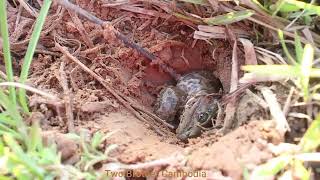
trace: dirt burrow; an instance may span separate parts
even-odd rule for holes
[[[239,180],[242,176],[242,165],[245,163],[258,164],[265,161],[272,156],[264,147],[258,143],[258,139],[267,139],[261,130],[261,123],[256,122],[241,128],[233,132],[222,138],[215,135],[204,136],[190,140],[189,145],[178,141],[173,132],[168,131],[167,137],[161,137],[153,131],[131,114],[110,95],[88,76],[84,74],[72,64],[68,64],[66,72],[73,72],[69,74],[72,88],[74,92],[73,97],[76,118],[75,123],[77,129],[84,128],[94,132],[100,130],[104,132],[114,132],[116,133],[107,140],[108,144],[116,144],[119,146],[112,156],[117,158],[120,162],[132,164],[140,162],[145,162],[163,158],[169,157],[177,153],[182,153],[187,161],[183,168],[188,168],[192,170],[201,170],[220,171],[223,175],[232,177]],[[112,60],[112,66],[108,66],[107,69],[97,68],[102,65],[100,57],[94,58],[94,64],[90,67],[101,74],[105,74],[106,78],[110,79],[113,88],[121,91],[151,111],[155,99],[160,87],[171,83],[171,78],[155,66],[146,65],[142,67],[144,73],[138,70],[132,71],[137,67],[131,67],[132,65],[127,56],[121,57],[119,61]],[[209,67],[221,79],[225,89],[229,89],[230,69],[230,58],[226,52],[222,53],[220,63],[215,62],[207,53],[210,53],[209,46],[202,42],[198,42],[193,49],[189,49],[174,45],[170,42],[160,47],[163,48],[155,53],[165,62],[169,64],[180,73],[184,73]],[[46,78],[39,78],[35,72],[32,76],[38,80],[33,82],[41,87],[50,87],[51,91],[57,94],[62,91],[58,85],[59,67],[59,62],[55,60],[45,72],[40,76]],[[49,130],[58,129],[66,131],[65,123],[58,120],[55,113],[48,107],[38,102],[36,97],[33,106],[35,110],[40,110],[45,116],[43,126]],[[34,69],[38,66],[44,66],[40,63],[46,63],[46,58],[39,56],[33,65]],[[189,67],[181,56],[183,49],[186,49],[184,56],[188,57]],[[205,48],[206,54],[200,50]]]

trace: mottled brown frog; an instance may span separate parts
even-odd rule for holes
[[[189,138],[197,137],[201,135],[202,130],[205,127],[209,127],[214,125],[214,119],[216,118],[218,110],[218,98],[212,94],[217,93],[222,89],[222,86],[220,80],[207,71],[202,71],[198,72],[194,72],[181,76],[177,81],[176,86],[170,86],[162,89],[156,103],[155,109],[155,113],[161,118],[172,124],[179,124],[176,130],[177,136],[180,140],[185,141]]]

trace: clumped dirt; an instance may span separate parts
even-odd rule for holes
[[[191,147],[195,150],[191,154],[189,159],[188,164],[195,169],[215,169],[221,171],[224,175],[232,177],[234,179],[240,179],[243,174],[243,168],[244,166],[250,169],[256,165],[260,164],[271,158],[273,156],[271,152],[266,148],[266,142],[271,141],[279,141],[279,137],[270,122],[267,123],[259,121],[253,121],[246,125],[241,127],[223,137],[219,138],[217,141],[205,146],[199,146]],[[213,141],[209,138],[206,138],[200,141]],[[270,123],[269,125],[266,124]]]
[[[120,162],[133,163],[163,158],[171,155],[178,151],[182,151],[184,149],[177,145],[177,141],[174,137],[167,138],[159,137],[157,134],[150,130],[146,129],[144,125],[131,115],[125,112],[121,113],[112,113],[107,116],[101,118],[101,129],[105,129],[110,132],[115,131],[115,134],[110,137],[109,142],[120,146],[117,151]],[[161,152],[158,151],[161,150]]]
[[[160,62],[152,63],[133,49],[125,46],[118,40],[111,41],[104,38],[102,27],[77,16],[72,11],[62,10],[55,5],[51,9],[44,28],[31,68],[29,83],[38,88],[55,95],[63,99],[65,91],[61,79],[61,62],[65,63],[64,71],[67,77],[68,87],[71,93],[65,95],[70,97],[74,125],[76,130],[83,128],[90,131],[115,132],[108,140],[108,144],[116,144],[120,147],[112,154],[120,162],[130,164],[149,161],[168,157],[180,152],[186,157],[186,163],[182,166],[197,170],[217,170],[223,175],[238,179],[242,178],[244,164],[256,165],[264,162],[273,155],[264,147],[267,142],[277,142],[279,138],[271,125],[266,128],[264,121],[248,122],[257,118],[266,119],[271,118],[266,110],[260,107],[244,95],[240,103],[238,113],[244,120],[240,120],[242,126],[225,136],[207,133],[198,138],[193,139],[187,144],[179,142],[172,131],[156,122],[154,126],[162,130],[162,135],[148,127],[146,123],[141,121],[119,102],[103,85],[77,65],[64,56],[55,46],[55,42],[59,42],[62,46],[68,47],[68,51],[92,71],[100,76],[111,89],[122,94],[150,112],[161,87],[173,83],[173,79],[169,75],[159,68],[158,64],[165,63],[180,74],[198,70],[207,69],[221,79],[225,93],[230,90],[232,46],[227,40],[216,40],[210,45],[204,41],[194,41],[193,36],[193,29],[182,22],[173,21],[106,7],[92,1],[80,0],[75,2],[102,19],[111,21],[115,28],[159,57]],[[64,133],[68,131],[66,111],[63,105],[49,101],[36,95],[30,95],[30,104],[34,112],[38,113],[37,119],[41,121],[42,127],[46,130],[57,130]],[[9,4],[9,18],[14,60],[20,64],[27,42],[24,38],[31,29],[30,15],[24,11],[20,16],[23,23],[15,24],[18,14],[18,9]],[[239,51],[239,64],[243,64],[243,53]],[[155,122],[152,118],[144,116],[151,124]]]
[[[279,142],[280,137],[276,132],[271,121],[264,122],[260,121],[253,121],[222,137],[215,135],[211,135],[192,139],[189,144],[184,144],[180,143],[174,138],[165,138],[160,137],[155,133],[145,128],[137,119],[126,113],[112,113],[96,122],[96,128],[108,131],[117,131],[111,137],[108,142],[120,145],[114,155],[123,163],[130,163],[144,162],[173,156],[177,153],[183,154],[187,160],[184,164],[173,168],[176,170],[183,168],[195,170],[209,170],[220,171],[226,176],[236,179],[241,179],[243,171],[243,165],[250,164],[249,168],[262,163],[274,156],[267,148],[267,142]],[[173,167],[167,167],[168,170]]]

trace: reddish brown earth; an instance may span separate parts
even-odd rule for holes
[[[62,99],[64,91],[62,87],[60,67],[61,62],[65,62],[64,70],[66,74],[71,100],[75,129],[85,128],[91,132],[116,132],[107,140],[107,144],[115,144],[120,145],[112,155],[120,162],[132,164],[165,158],[181,153],[185,162],[177,166],[167,166],[168,170],[207,170],[211,178],[225,176],[241,180],[244,166],[253,167],[269,159],[273,155],[264,147],[267,142],[276,141],[280,137],[276,136],[272,127],[266,127],[264,120],[251,122],[222,137],[215,135],[206,135],[192,140],[187,144],[178,141],[174,133],[150,119],[145,118],[165,132],[165,136],[161,136],[136,117],[94,78],[74,63],[66,58],[62,54],[55,46],[54,38],[91,70],[103,78],[110,88],[116,92],[120,92],[137,104],[151,111],[157,94],[162,86],[172,83],[170,76],[158,68],[157,64],[153,65],[145,58],[134,50],[124,46],[121,42],[104,39],[102,28],[95,24],[80,17],[81,26],[77,21],[77,17],[72,19],[67,11],[61,12],[55,4],[51,9],[44,28],[47,31],[42,34],[37,49],[46,51],[38,51],[31,66],[30,82],[33,86],[56,95]],[[172,20],[167,20],[101,6],[101,4],[86,0],[79,0],[75,2],[102,19],[112,21],[116,29],[125,34],[129,39],[134,40],[160,58],[160,63],[165,63],[181,74],[200,69],[206,69],[213,72],[221,80],[225,92],[229,91],[230,85],[232,47],[227,40],[216,41],[211,45],[204,41],[195,41],[192,36],[193,30],[183,23]],[[66,112],[63,107],[55,107],[54,104],[37,95],[30,95],[30,104],[33,111],[38,112],[44,130],[55,130],[67,133]],[[9,10],[10,33],[13,37],[14,60],[20,64],[27,45],[23,41],[27,36],[32,24],[28,13],[23,11],[21,21],[26,23],[15,24],[19,9],[10,5]],[[243,63],[243,54],[239,50],[239,64]],[[18,28],[26,30],[19,33]],[[79,33],[82,29],[86,32]],[[20,67],[16,65],[18,72]],[[219,172],[218,175],[212,172]]]
[[[135,118],[127,114],[112,113],[107,117],[102,118],[104,123],[99,124],[104,128],[110,131],[117,131],[108,142],[118,144],[119,148],[117,152],[117,156],[121,162],[128,163],[147,162],[153,160],[170,157],[176,154],[182,154],[186,162],[178,168],[173,165],[173,167],[166,167],[172,172],[172,168],[176,170],[181,168],[187,171],[196,170],[206,171],[205,170],[222,172],[224,176],[229,176],[235,179],[241,179],[243,171],[243,166],[248,164],[252,167],[266,161],[272,157],[272,153],[267,150],[266,143],[279,137],[272,133],[273,129],[260,122],[253,122],[240,128],[221,138],[214,135],[192,139],[189,144],[185,144],[179,143],[174,137],[164,138],[160,137],[155,133],[147,129]]]

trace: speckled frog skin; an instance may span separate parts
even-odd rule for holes
[[[185,141],[189,138],[200,136],[202,127],[212,126],[212,119],[216,118],[218,110],[218,102],[216,97],[209,94],[214,93],[218,93],[222,87],[219,79],[212,75],[212,73],[205,71],[198,72],[193,72],[182,76],[177,82],[176,86],[170,86],[162,89],[156,103],[155,108],[155,113],[161,118],[172,124],[178,124],[176,131],[177,136],[180,140]]]

